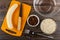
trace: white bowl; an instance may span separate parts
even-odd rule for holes
[[[41,23],[40,28],[43,33],[48,34],[53,34],[56,30],[57,25],[55,21],[52,19],[44,19]]]
[[[34,15],[30,15],[27,20],[27,24],[31,27],[36,27],[39,23],[40,21],[38,16],[33,14]],[[31,17],[34,16],[38,19],[38,21],[36,25],[33,25],[29,24],[28,19],[29,21],[30,16]]]

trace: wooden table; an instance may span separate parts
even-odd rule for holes
[[[57,29],[55,33],[51,35],[55,38],[54,39],[50,39],[38,36],[25,36],[23,32],[23,34],[22,37],[14,37],[5,33],[1,30],[0,31],[0,40],[6,40],[4,39],[9,40],[60,40],[60,12],[58,13],[54,16],[52,17],[55,21],[56,20],[57,25]],[[0,0],[0,28],[2,24],[2,23],[7,11],[9,4],[11,1],[12,0]],[[36,13],[33,8],[33,0],[18,0],[28,4],[32,6],[31,14],[34,14],[32,13],[36,14]],[[26,25],[25,29],[29,29],[34,31],[38,31],[40,29],[36,30],[36,28],[31,28]],[[58,0],[57,0],[58,2],[60,1]],[[3,8],[1,8],[2,5]],[[38,16],[40,16],[39,14]],[[44,18],[45,18],[45,17],[44,16]]]

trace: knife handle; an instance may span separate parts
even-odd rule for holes
[[[19,17],[18,20],[18,25],[17,29],[20,30],[21,26],[21,17]]]

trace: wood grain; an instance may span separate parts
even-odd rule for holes
[[[33,35],[27,36],[28,35],[25,36],[24,32],[22,36],[23,37],[14,37],[5,33],[1,30],[0,31],[0,40],[6,40],[4,39],[9,40],[54,40],[52,39],[50,39],[39,36],[31,36]],[[6,7],[1,9],[0,7],[0,28],[2,24],[2,23],[8,9],[9,5],[9,3],[12,1],[10,0],[4,0],[0,2],[1,3],[3,4],[1,4],[0,5],[4,5]],[[57,25],[57,29],[55,33],[51,35],[55,38],[53,39],[56,40],[60,40],[60,12],[58,13],[54,16],[52,17],[55,21],[56,20]],[[37,14],[34,9],[33,6],[33,0],[17,0],[19,1],[23,1],[21,2],[26,3],[32,6],[31,14]],[[37,28],[39,28],[39,26],[36,28],[32,28],[27,25],[26,25],[25,29],[29,29],[33,31],[36,31],[40,32],[40,29]],[[38,16],[41,18],[39,14]],[[59,2],[59,1],[58,0],[58,2]],[[3,3],[3,2],[4,2],[5,3]],[[38,30],[37,30],[37,29],[38,29]]]

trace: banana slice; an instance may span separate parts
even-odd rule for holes
[[[8,11],[6,16],[7,24],[8,28],[11,29],[13,28],[12,20],[12,16],[14,12],[18,6],[18,4],[14,4]]]

